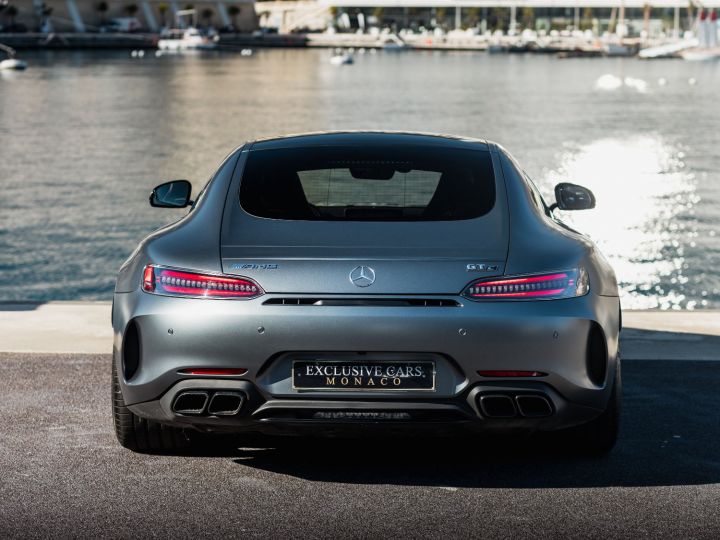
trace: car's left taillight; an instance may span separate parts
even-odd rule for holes
[[[222,299],[250,299],[263,295],[264,291],[256,282],[248,278],[195,272],[187,270],[173,269],[155,265],[149,265],[144,268],[142,288],[145,292],[168,296]]]

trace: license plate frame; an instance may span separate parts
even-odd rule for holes
[[[291,379],[293,391],[364,392],[434,392],[436,388],[436,362],[431,360],[373,361],[339,360],[293,360],[291,367]],[[307,366],[316,366],[322,369],[322,374],[307,374]],[[304,378],[303,382],[307,381],[306,385],[298,384],[298,378]],[[327,378],[335,378],[335,383],[329,384]],[[399,367],[402,371],[402,376],[397,376]],[[417,369],[422,369],[422,375],[417,375]],[[318,384],[317,380],[324,380],[326,384]],[[351,374],[343,375],[343,367],[348,368],[344,371]],[[358,385],[357,376],[363,380]],[[371,378],[374,384],[368,383]],[[304,369],[306,374],[299,372]],[[395,379],[400,379],[399,385]],[[346,383],[341,379],[347,378]]]

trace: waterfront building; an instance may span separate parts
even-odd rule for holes
[[[475,28],[480,32],[500,30],[513,35],[524,28],[548,31],[558,29],[592,30],[596,35],[608,30],[619,35],[678,35],[692,27],[698,8],[687,0],[273,0],[269,1],[257,0],[0,0],[0,31],[36,30],[63,32],[94,32],[106,30],[157,32],[164,27],[178,27],[176,12],[193,7],[196,12],[195,24],[200,27],[251,32],[260,26],[274,28],[281,33],[325,30],[332,27],[343,31],[366,30],[371,26],[399,29],[445,29]],[[704,9],[720,8],[720,0],[703,0]]]
[[[196,11],[196,26],[250,32],[257,29],[257,18],[253,0],[8,0],[0,14],[0,31],[26,31],[65,32],[138,31],[158,32],[164,27],[169,28],[187,24],[187,19],[177,21],[176,12],[192,8]]]
[[[546,30],[572,28],[599,32],[610,28],[614,32],[623,35],[645,32],[651,34],[680,32],[692,27],[697,8],[687,0],[300,0],[296,1],[259,1],[256,7],[262,26],[277,27],[281,33],[300,30],[321,30],[336,25],[342,30],[361,29],[370,25],[399,28],[438,27],[448,29],[476,27],[482,30],[501,30],[512,33],[521,29]],[[720,0],[702,1],[704,8],[720,8]]]

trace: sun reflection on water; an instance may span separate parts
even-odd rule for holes
[[[685,171],[683,151],[655,136],[646,135],[623,139],[602,139],[581,147],[569,148],[559,157],[560,167],[544,174],[542,185],[548,193],[554,184],[563,181],[578,183],[592,189],[597,199],[597,209],[583,212],[558,212],[563,220],[590,236],[598,245],[615,269],[621,290],[623,307],[639,309],[673,309],[703,307],[695,301],[687,301],[681,287],[689,280],[685,274],[685,246],[690,245],[696,232],[691,229],[691,216],[699,199],[695,192],[694,175]]]

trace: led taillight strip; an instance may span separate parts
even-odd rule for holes
[[[264,294],[262,288],[255,282],[247,278],[239,278],[209,274],[205,274],[171,269],[150,265],[145,267],[143,275],[143,290],[151,293],[178,296],[217,298],[253,298]]]
[[[507,279],[496,280],[492,281],[484,281],[483,285],[495,285],[520,284],[524,285],[528,284],[539,283],[555,280],[562,280],[568,277],[567,273],[555,273],[553,274]]]
[[[566,273],[557,273],[543,276],[536,276],[525,278],[518,278],[503,280],[497,280],[486,282],[478,282],[470,286],[467,291],[470,296],[475,298],[492,297],[536,297],[553,296],[561,294],[571,285],[571,281]]]
[[[474,299],[513,299],[536,298],[565,298],[585,294],[587,290],[587,275],[581,270],[573,270],[571,271],[515,277],[504,279],[493,278],[486,280],[479,280],[470,284],[464,291],[465,296]],[[578,282],[578,276],[581,276],[582,280]]]
[[[565,288],[558,288],[556,289],[551,289],[528,291],[500,292],[492,293],[494,292],[482,292],[475,294],[470,295],[478,298],[483,297],[536,297],[553,296],[561,294],[565,291]],[[498,289],[505,289],[498,286]]]

